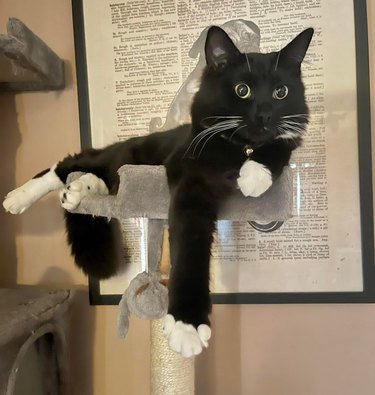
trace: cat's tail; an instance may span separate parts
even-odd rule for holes
[[[109,220],[104,217],[95,217],[90,215],[71,212],[79,206],[83,198],[88,195],[95,196],[108,195],[109,189],[103,180],[94,174],[89,172],[78,175],[69,179],[68,175],[73,173],[75,169],[60,162],[56,171],[58,176],[67,183],[66,187],[60,190],[60,203],[65,210],[65,219],[67,234],[67,240],[70,246],[76,265],[87,275],[100,279],[108,278],[119,272],[122,265],[125,261],[124,250],[122,243],[122,234],[119,223],[116,219]]]
[[[89,215],[76,214],[65,211],[65,218],[68,242],[75,260],[76,265],[86,274],[99,279],[109,278],[119,272],[122,265],[126,258],[124,249],[122,243],[120,225],[116,219],[107,220],[107,218],[101,217],[93,217]]]

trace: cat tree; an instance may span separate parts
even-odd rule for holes
[[[9,18],[6,35],[0,35],[0,55],[2,54],[8,62],[2,65],[4,70],[10,61],[11,69],[7,81],[0,81],[0,90],[7,91],[54,90],[63,89],[65,85],[64,62],[58,57],[54,51],[50,48],[22,22],[15,18]]]
[[[40,389],[44,394],[69,394],[69,364],[67,352],[68,312],[73,293],[68,290],[57,290],[51,291],[43,290],[37,287],[18,287],[14,289],[0,289],[0,394],[13,395],[15,390],[20,391],[20,378],[25,370],[24,364],[34,345],[38,350],[38,362],[33,364],[38,366],[41,374]],[[64,68],[64,62],[46,44],[18,19],[10,18],[7,24],[7,35],[0,34],[0,68],[1,72],[0,91],[9,91],[52,90],[63,89],[65,85]]]
[[[194,394],[194,358],[186,359],[170,350],[162,333],[161,320],[154,320],[163,316],[166,312],[167,302],[164,298],[162,289],[158,284],[158,276],[164,228],[168,213],[169,195],[165,170],[164,166],[143,166],[125,165],[119,169],[120,183],[118,195],[88,195],[81,202],[77,209],[72,211],[76,213],[122,219],[143,217],[148,218],[148,272],[145,278],[141,279],[137,276],[131,283],[120,304],[119,327],[120,335],[125,336],[127,331],[127,321],[124,323],[124,312],[120,310],[123,302],[127,304],[126,309],[142,318],[153,319],[151,326],[151,393],[155,395]],[[293,200],[293,187],[292,170],[287,166],[280,178],[272,185],[270,189],[258,198],[244,197],[239,190],[230,198],[219,214],[219,219],[224,219],[236,221],[255,221],[261,223],[270,223],[276,221],[284,221],[292,216]],[[70,175],[68,179],[68,184],[83,174],[78,172]],[[148,288],[149,294],[142,292]]]

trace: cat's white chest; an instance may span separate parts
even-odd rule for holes
[[[263,165],[255,161],[251,160],[247,160],[242,166],[239,172],[239,177],[237,180],[238,186],[244,196],[249,197],[257,197],[261,195],[271,187],[272,183],[272,177],[271,173],[269,169]]]

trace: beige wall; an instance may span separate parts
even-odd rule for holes
[[[238,395],[242,394],[267,395],[373,395],[375,390],[375,306],[369,305],[270,305],[264,306],[240,305],[234,306],[214,306],[212,318],[214,333],[210,348],[196,360],[197,395]],[[0,209],[0,286],[11,286],[15,284],[41,284],[51,286],[74,287],[80,289],[73,307],[71,353],[74,394],[79,395],[149,394],[149,324],[133,318],[127,341],[119,341],[116,337],[116,307],[88,307],[86,279],[74,266],[65,242],[62,215],[55,196],[48,196],[21,216],[6,215]],[[7,17],[18,17],[48,43],[67,64],[67,88],[61,92],[9,94],[0,94],[0,143],[2,151],[0,162],[0,196],[22,183],[39,171],[49,166],[65,155],[79,151],[79,131],[70,0],[0,0],[0,32],[4,33]],[[372,69],[375,61],[375,3],[369,0],[368,5]]]

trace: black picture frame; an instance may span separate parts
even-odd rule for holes
[[[320,292],[244,293],[220,293],[212,294],[212,301],[216,304],[289,304],[312,303],[375,303],[374,227],[373,218],[372,154],[371,149],[370,89],[369,74],[369,57],[366,0],[353,0],[354,14],[356,61],[358,133],[359,173],[360,210],[362,259],[363,291],[357,292]],[[82,148],[91,147],[89,98],[84,23],[83,0],[72,0],[75,49],[81,141]],[[119,303],[121,295],[113,294],[100,294],[100,281],[90,277],[89,282],[90,303],[97,305],[114,305]]]

